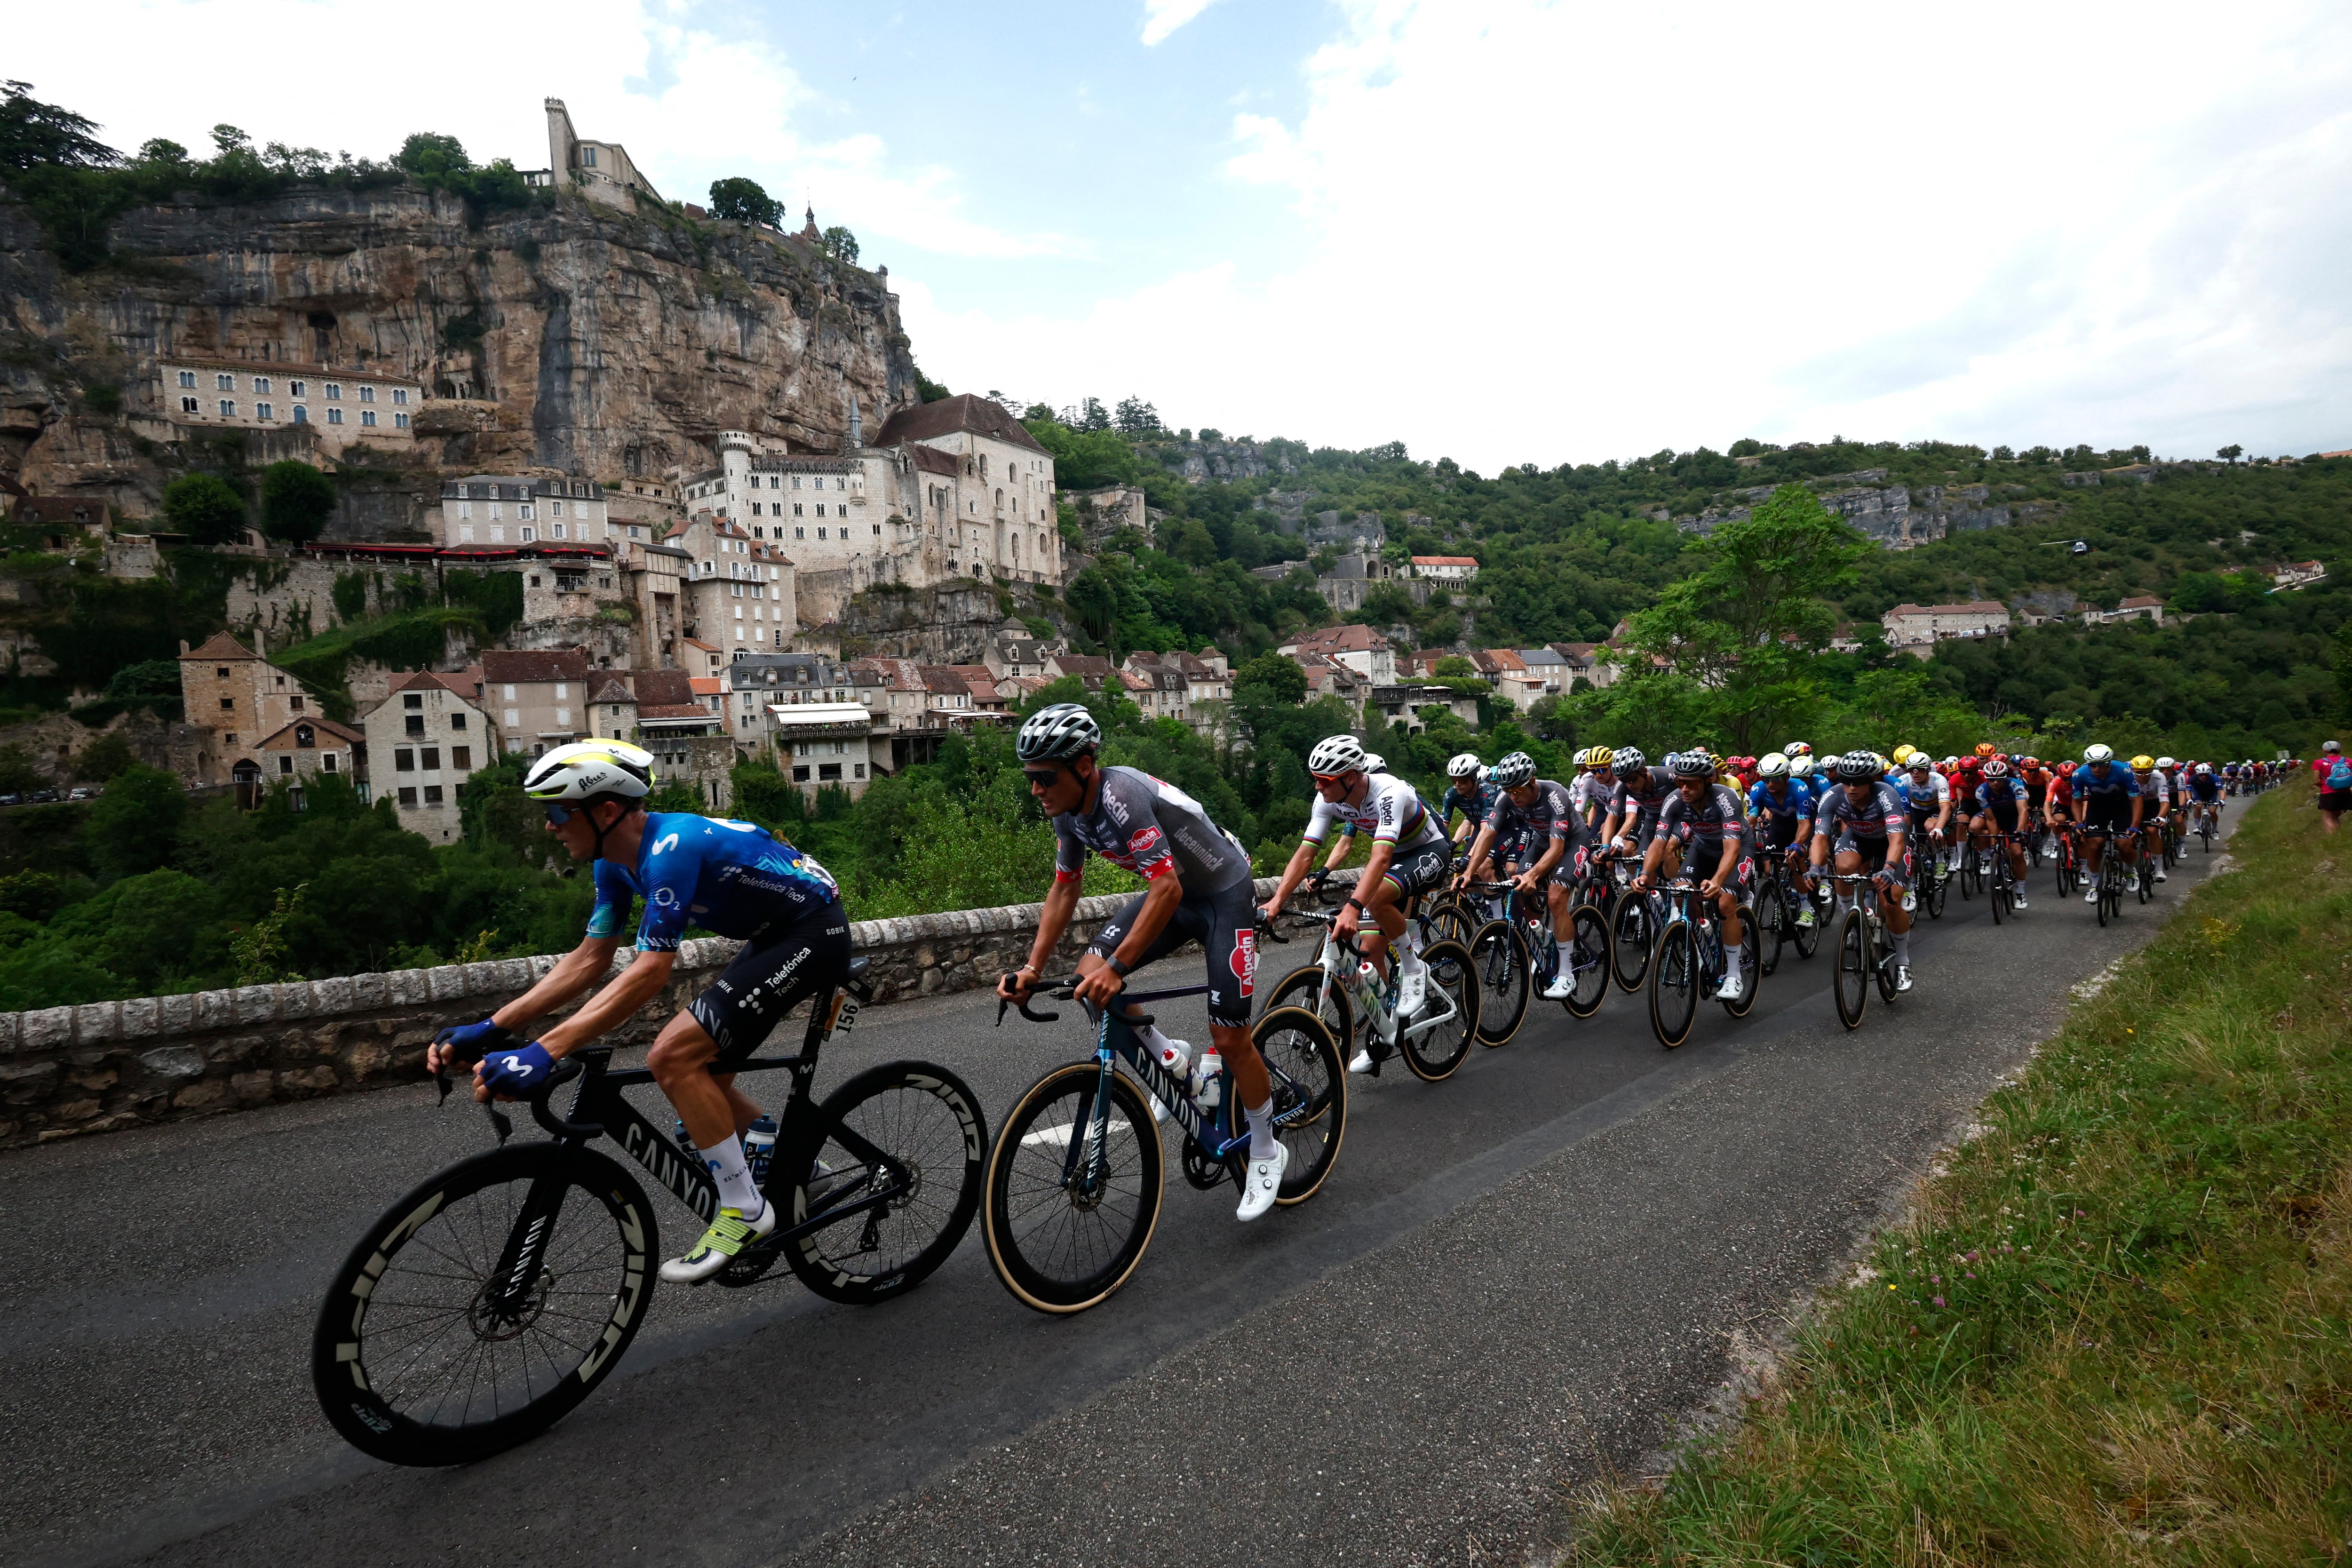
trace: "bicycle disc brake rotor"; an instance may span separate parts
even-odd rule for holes
[[[509,1291],[501,1279],[487,1280],[476,1292],[467,1307],[467,1326],[478,1340],[496,1342],[512,1341],[530,1330],[542,1314],[554,1286],[554,1273],[543,1266],[530,1283],[518,1291]]]

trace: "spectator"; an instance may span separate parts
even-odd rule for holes
[[[2332,835],[2336,832],[2342,814],[2352,809],[2352,759],[2347,759],[2338,742],[2332,740],[2324,742],[2313,765],[2318,792],[2317,804],[2326,833]]]

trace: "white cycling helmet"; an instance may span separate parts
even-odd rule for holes
[[[1810,759],[1813,755],[1812,749],[1809,743],[1800,741],[1787,743],[1782,749],[1782,753],[1793,762],[1801,758]]]
[[[1645,753],[1638,747],[1628,746],[1616,749],[1612,754],[1612,763],[1615,770],[1629,773],[1641,769],[1648,763]]]
[[[1365,752],[1363,759],[1363,771],[1368,773],[1380,773],[1388,772],[1383,755],[1376,753]]]
[[[2169,772],[2179,765],[2176,759],[2168,755],[2160,755],[2156,758],[2155,767]]]
[[[1535,779],[1536,765],[1532,758],[1525,752],[1514,752],[1499,760],[1494,769],[1494,782],[1506,791],[1522,787]]]
[[[2112,762],[2115,757],[2114,749],[2103,743],[2094,743],[2084,748],[2083,759],[2087,765]]]
[[[1787,777],[1790,770],[1790,759],[1783,753],[1776,752],[1768,753],[1758,761],[1757,773],[1759,779],[1775,779]]]
[[[1458,780],[1471,777],[1481,772],[1482,764],[1475,753],[1466,752],[1457,754],[1448,762],[1447,770],[1449,776]]]
[[[554,748],[535,761],[527,771],[523,785],[527,797],[542,802],[584,801],[599,796],[642,800],[653,788],[655,756],[638,747],[612,739],[568,743]]]
[[[1320,777],[1330,777],[1352,772],[1366,771],[1366,754],[1360,742],[1352,734],[1343,733],[1322,740],[1311,751],[1307,763],[1308,773]]]
[[[2209,763],[2199,763],[2195,768],[2195,773],[2200,775],[2210,775],[2214,773],[2213,765]]]

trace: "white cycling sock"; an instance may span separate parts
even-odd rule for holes
[[[1910,933],[1906,931],[1899,933],[1890,933],[1892,942],[1898,963],[1907,966],[1909,963],[1909,953]]]
[[[1270,1099],[1261,1106],[1244,1109],[1245,1120],[1251,1134],[1250,1159],[1255,1160],[1273,1158],[1277,1143],[1273,1121],[1272,1102]]]
[[[746,1217],[756,1217],[761,1211],[764,1202],[750,1172],[740,1137],[731,1135],[721,1143],[703,1152],[707,1166],[718,1184],[720,1206],[735,1208]]]

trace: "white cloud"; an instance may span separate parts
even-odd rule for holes
[[[1955,14],[1856,4],[1786,10],[1356,0],[1340,35],[1306,63],[1308,108],[1291,121],[1237,113],[1227,175],[1282,194],[1312,237],[1302,254],[1188,270],[1057,315],[1003,321],[908,300],[910,327],[933,373],[1052,391],[1053,399],[1143,393],[1172,421],[1357,445],[1395,438],[1482,467],[1833,434],[2209,449],[2224,441],[2298,452],[2352,444],[2352,303],[2340,277],[2352,224],[2352,12],[2283,3],[2234,7],[2225,29],[2206,7],[2072,8],[2010,3]]]
[[[11,73],[33,79],[40,95],[102,121],[108,141],[127,148],[159,134],[205,152],[215,121],[235,121],[256,138],[386,157],[412,130],[456,133],[478,161],[505,155],[528,169],[548,162],[542,98],[562,97],[581,133],[621,142],[666,196],[699,202],[712,179],[741,174],[758,180],[795,212],[813,199],[822,224],[845,223],[860,234],[868,261],[900,245],[950,256],[1002,258],[1083,253],[1084,247],[1060,235],[1012,233],[977,216],[956,174],[940,166],[905,166],[875,135],[814,136],[803,128],[814,110],[835,107],[779,52],[720,10],[676,0],[574,0],[554,22],[546,7],[507,0],[413,0],[391,18],[381,5],[355,0],[86,0],[77,6],[29,10],[11,22]],[[137,48],[91,49],[92,37],[137,38]]]
[[[1147,47],[1154,47],[1200,15],[1214,0],[1144,0],[1145,22],[1140,41]]]

